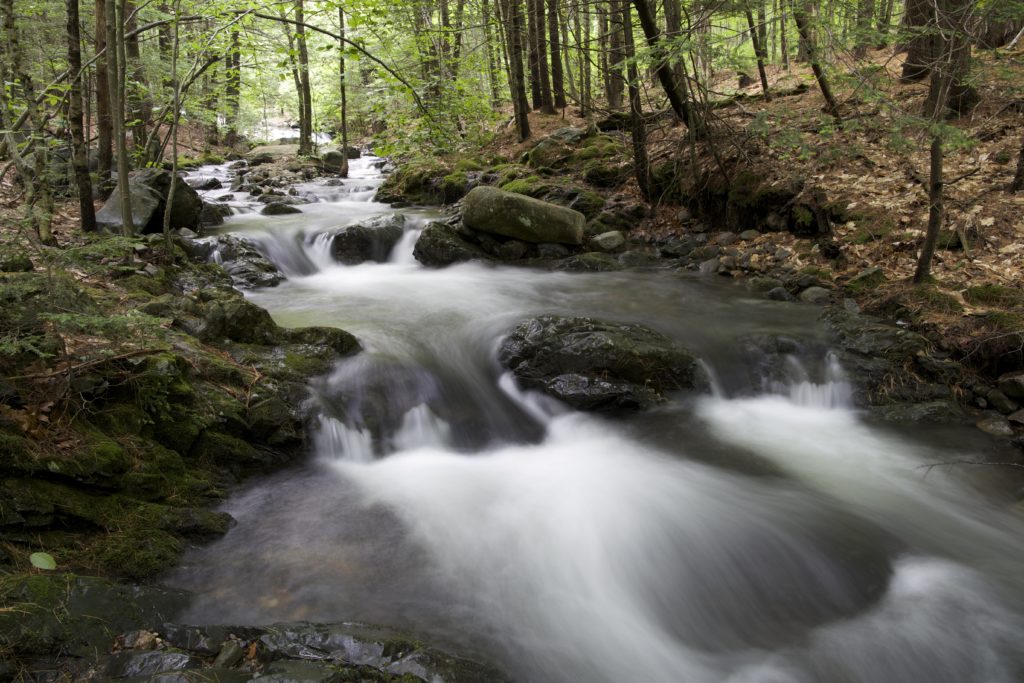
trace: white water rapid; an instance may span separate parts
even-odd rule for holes
[[[353,162],[353,178],[338,188],[314,181],[298,189],[318,199],[296,215],[270,218],[247,212],[232,217],[225,228],[252,241],[289,276],[281,285],[248,293],[282,325],[336,325],[357,335],[366,350],[312,385],[318,407],[309,462],[239,490],[224,506],[239,522],[223,539],[192,552],[171,581],[198,593],[185,620],[209,623],[358,620],[406,628],[449,649],[494,661],[516,681],[548,683],[1012,683],[1024,680],[1024,520],[962,468],[928,467],[993,447],[980,433],[951,428],[886,428],[851,408],[851,387],[816,323],[818,308],[756,299],[732,284],[670,271],[570,274],[468,264],[431,271],[410,256],[416,235],[430,213],[410,211],[404,238],[386,263],[335,265],[320,235],[392,209],[368,200],[380,179],[372,158]],[[618,420],[580,414],[516,385],[495,360],[499,340],[520,320],[539,313],[590,315],[650,325],[694,350],[717,379],[715,396],[683,396],[654,411]],[[788,340],[777,356],[763,350],[767,338]]]

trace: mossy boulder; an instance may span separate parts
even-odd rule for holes
[[[129,185],[132,220],[137,231],[144,234],[162,232],[164,215],[172,179],[169,171],[157,168],[149,168],[130,172]],[[174,195],[170,218],[171,229],[184,228],[199,230],[203,208],[203,203],[197,192],[187,184],[183,178],[177,175],[174,179]],[[121,192],[118,186],[96,216],[97,226],[113,232],[121,232],[123,228],[121,209]]]
[[[559,243],[577,245],[582,244],[585,219],[583,213],[491,187],[476,187],[465,198],[463,206],[463,223],[467,228],[532,243]]]
[[[664,401],[670,392],[681,390],[707,390],[708,382],[695,357],[663,335],[642,325],[576,317],[542,316],[521,322],[500,345],[499,358],[502,364],[512,372],[525,388],[540,390],[580,410],[615,411],[644,409]]]

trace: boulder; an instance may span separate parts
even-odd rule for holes
[[[461,236],[456,228],[441,222],[432,222],[423,230],[414,247],[414,258],[425,266],[441,267],[460,262],[475,260],[490,261],[490,257],[478,246],[469,242]]]
[[[668,392],[679,390],[706,390],[708,381],[694,356],[667,337],[642,325],[613,322],[581,317],[540,316],[521,322],[503,342],[499,350],[499,359],[526,388],[536,389],[561,400],[578,410],[615,411],[644,409],[664,401]]]
[[[195,176],[197,177],[188,178],[186,181],[189,186],[198,191],[208,191],[222,188],[223,186],[221,181],[217,177],[203,176]]]
[[[558,243],[578,245],[582,243],[585,220],[583,213],[528,197],[486,186],[478,186],[469,192],[463,202],[463,223],[467,228],[533,243]]]
[[[148,168],[129,173],[129,187],[132,219],[136,231],[143,234],[161,232],[167,197],[171,182],[171,175],[168,171],[157,168]],[[176,177],[170,228],[199,229],[203,208],[203,203],[197,192],[180,177]],[[110,196],[96,216],[97,224],[100,228],[118,232],[122,230],[120,186]]]
[[[200,215],[200,223],[204,226],[215,226],[222,225],[226,217],[230,216],[233,212],[230,206],[223,204],[219,204],[204,202],[202,208]]]
[[[331,243],[331,252],[334,260],[347,265],[355,265],[366,261],[385,262],[389,254],[402,237],[404,232],[405,218],[404,214],[386,214],[342,229],[336,233]]]
[[[272,287],[280,283],[284,278],[276,266],[270,261],[251,243],[241,238],[231,235],[219,235],[212,239],[186,242],[189,253],[201,258],[216,260],[229,275],[236,286],[243,288]]]
[[[321,162],[324,170],[331,172],[338,173],[347,168],[347,157],[343,152],[336,150],[331,150],[324,153],[321,158]]]
[[[604,252],[612,252],[617,250],[625,244],[625,237],[620,231],[610,231],[595,236],[590,239],[590,245],[593,250]]]
[[[260,212],[262,215],[273,216],[301,213],[301,210],[294,206],[288,203],[280,201],[274,201],[267,204]]]

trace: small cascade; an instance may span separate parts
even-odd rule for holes
[[[327,459],[361,463],[373,462],[374,454],[373,438],[368,429],[360,429],[349,427],[333,417],[321,415],[314,433],[314,449],[319,456]]]
[[[436,416],[427,405],[422,404],[411,409],[403,418],[400,426],[393,438],[393,452],[397,452],[419,448],[449,448],[451,444],[451,430],[450,425]]]
[[[411,228],[407,227],[401,239],[392,250],[387,261],[393,264],[407,266],[419,265],[414,256],[414,250],[415,244],[422,232],[422,228]]]
[[[850,408],[853,404],[853,388],[847,379],[837,356],[830,350],[823,360],[824,369],[821,373],[821,381],[815,381],[808,369],[806,361],[792,354],[786,355],[784,359],[785,379],[774,379],[769,383],[770,393],[787,396],[794,405],[806,407],[831,408]]]

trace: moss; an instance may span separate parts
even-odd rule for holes
[[[880,267],[872,267],[861,272],[846,283],[845,287],[848,292],[855,295],[864,293],[875,289],[881,285],[886,279],[884,272]]]
[[[517,179],[500,186],[503,190],[536,198],[542,197],[553,188],[553,184],[540,178],[537,174],[531,176]]]
[[[813,225],[815,220],[813,212],[806,205],[797,205],[793,207],[792,212],[796,225],[801,228],[807,228]]]
[[[884,220],[871,224],[861,225],[848,240],[854,244],[866,244],[873,241],[878,241],[890,235],[896,228],[895,223],[890,220]]]
[[[956,297],[940,290],[933,286],[924,285],[913,288],[911,298],[922,306],[925,310],[933,312],[946,314],[953,313],[959,313],[963,311],[963,306]]]
[[[574,160],[583,161],[597,159],[610,159],[622,153],[624,149],[615,139],[607,135],[596,135],[584,139],[583,144],[573,155]]]
[[[605,199],[600,195],[594,192],[580,188],[572,188],[579,194],[568,205],[572,208],[582,213],[588,220],[594,217],[601,211],[605,204]]]
[[[440,181],[439,186],[445,204],[453,203],[465,196],[469,182],[466,171],[457,171],[443,177]]]
[[[1018,289],[996,284],[988,284],[968,288],[964,293],[964,299],[973,305],[1008,307],[1015,307],[1024,305],[1024,291]]]
[[[458,159],[455,163],[454,168],[456,172],[463,173],[477,171],[482,171],[484,167],[477,158],[465,157]]]
[[[158,529],[133,529],[128,531],[113,533],[106,537],[97,549],[97,560],[115,574],[134,580],[147,579],[173,566],[184,548],[183,542],[172,534]]]

